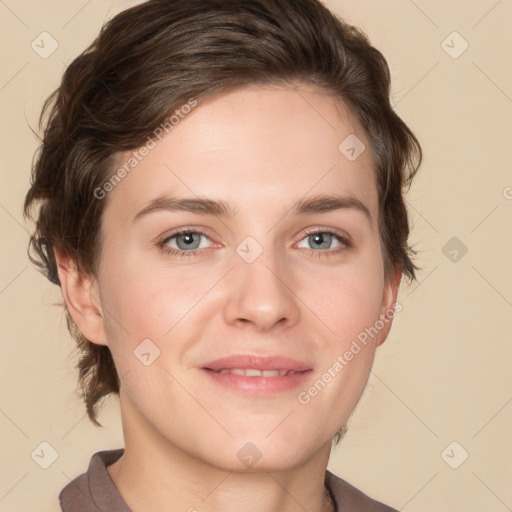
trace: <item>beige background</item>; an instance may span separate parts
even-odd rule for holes
[[[351,22],[361,27],[388,59],[394,77],[393,99],[399,112],[419,137],[425,152],[424,164],[409,195],[414,241],[419,252],[419,284],[402,288],[399,299],[403,306],[389,338],[378,353],[371,381],[352,421],[349,433],[332,455],[329,468],[369,494],[407,512],[501,512],[512,508],[512,442],[509,434],[512,421],[511,323],[512,287],[510,222],[512,205],[511,144],[512,108],[512,74],[510,64],[512,4],[510,0],[451,1],[403,0],[331,0],[326,3]],[[117,400],[107,401],[100,417],[104,429],[93,427],[75,393],[74,350],[59,306],[60,290],[47,282],[29,263],[25,253],[28,237],[20,206],[28,185],[30,162],[37,143],[28,126],[36,127],[38,113],[45,97],[55,88],[66,65],[94,38],[105,19],[136,2],[96,0],[48,1],[0,0],[2,66],[0,80],[2,178],[0,213],[2,240],[0,286],[1,327],[0,412],[1,449],[0,512],[57,511],[57,493],[74,477],[85,471],[93,452],[123,446]],[[47,469],[40,468],[30,455],[45,440],[58,452],[58,459]],[[42,31],[48,31],[60,47],[44,60],[30,46]],[[441,249],[453,237],[458,237],[457,262],[451,261]],[[449,466],[461,462],[464,449],[470,457],[456,470]],[[457,58],[450,57],[463,49],[466,40],[470,47]],[[453,449],[444,450],[453,440],[460,444]],[[461,258],[460,243],[468,248]]]

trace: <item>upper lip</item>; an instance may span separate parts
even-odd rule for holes
[[[285,370],[299,372],[311,370],[311,366],[304,363],[288,357],[279,355],[275,356],[261,356],[246,354],[240,354],[225,357],[206,363],[203,368],[218,371],[224,369],[248,369],[271,370]]]

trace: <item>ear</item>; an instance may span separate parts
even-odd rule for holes
[[[103,313],[99,296],[99,290],[97,280],[92,276],[86,276],[78,272],[74,259],[63,248],[55,248],[54,252],[57,264],[58,274],[61,286],[61,291],[69,312],[78,328],[87,339],[92,342],[101,345],[107,345],[107,340],[104,326]]]
[[[402,276],[402,272],[399,268],[395,268],[385,284],[383,294],[379,319],[384,325],[379,331],[376,342],[376,346],[381,345],[386,339],[390,331],[395,314],[401,310],[401,305],[396,303],[398,291]]]

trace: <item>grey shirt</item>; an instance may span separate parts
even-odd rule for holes
[[[115,486],[107,470],[107,466],[111,465],[123,455],[125,449],[116,449],[97,452],[91,458],[87,472],[77,477],[63,488],[59,495],[59,500],[62,512],[132,512]],[[331,495],[336,508],[337,512],[397,512],[396,510],[372,499],[348,483],[327,470],[325,478],[325,484]]]

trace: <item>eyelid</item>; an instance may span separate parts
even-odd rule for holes
[[[319,233],[329,233],[338,236],[342,241],[348,245],[352,245],[352,241],[350,237],[346,232],[330,227],[322,227],[317,226],[315,227],[307,228],[305,232],[304,230],[294,242],[294,244],[302,240],[309,235]],[[208,233],[209,229],[202,227],[197,227],[185,226],[187,227],[178,228],[160,238],[158,245],[163,245],[173,238],[181,234],[188,233],[199,234],[206,237],[212,241],[212,237]],[[185,251],[189,253],[193,251]]]
[[[213,242],[212,238],[209,234],[210,229],[203,227],[199,227],[185,226],[174,230],[170,233],[164,235],[156,245],[162,251],[172,257],[189,257],[192,259],[202,254],[206,257],[211,257],[210,247],[187,250],[176,249],[167,245],[170,240],[182,234],[191,233],[206,237]],[[331,234],[342,246],[334,249],[318,250],[307,248],[301,248],[313,257],[324,258],[334,257],[353,247],[353,243],[350,236],[347,233],[336,228],[329,227],[315,226],[302,231],[300,237],[295,241],[293,245],[301,241],[312,234]]]
[[[340,230],[336,228],[330,227],[315,226],[311,228],[307,228],[306,231],[301,233],[300,238],[298,238],[297,242],[301,241],[304,238],[309,235],[319,233],[329,233],[334,235],[338,237],[345,243],[349,246],[352,246],[353,242],[350,236],[347,232]]]
[[[165,244],[171,239],[181,234],[189,233],[198,234],[202,235],[211,240],[213,239],[208,228],[196,226],[197,227],[189,226],[184,226],[186,227],[177,228],[163,235],[159,238],[158,244]]]

